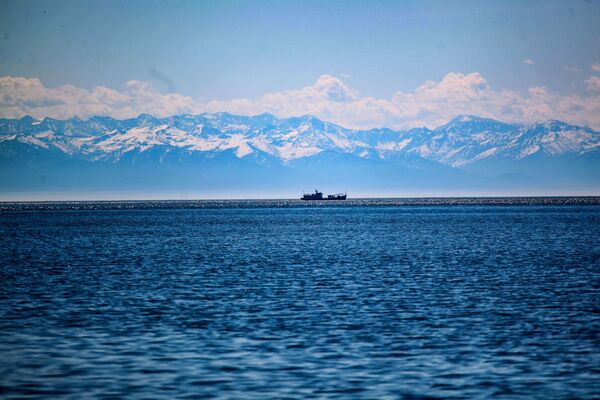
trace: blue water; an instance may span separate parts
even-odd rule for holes
[[[271,207],[268,202],[261,207],[134,207],[128,210],[111,207],[13,207],[0,213],[0,396],[6,398],[36,397],[41,398],[316,398],[600,398],[600,205],[459,205],[356,205]]]

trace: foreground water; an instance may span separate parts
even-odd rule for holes
[[[103,203],[5,206],[0,215],[0,387],[1,397],[142,398],[365,398],[596,398],[600,396],[600,206],[593,202],[493,203],[477,203],[390,204],[368,203],[329,206],[296,204],[280,207],[271,203],[201,207],[143,206],[108,207]]]

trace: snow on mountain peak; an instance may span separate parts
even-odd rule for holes
[[[546,155],[581,154],[592,151],[600,151],[600,133],[587,128],[583,128],[552,120],[530,125],[509,124],[472,115],[460,115],[435,130],[419,129],[396,131],[388,129],[353,130],[323,121],[311,115],[281,119],[267,113],[251,116],[239,116],[223,112],[213,114],[181,115],[164,118],[156,118],[148,114],[142,114],[135,118],[122,120],[99,116],[84,120],[76,118],[64,121],[47,118],[39,121],[27,116],[18,120],[0,119],[0,143],[17,142],[45,149],[54,149],[68,154],[91,159],[117,159],[126,153],[135,152],[142,153],[158,147],[167,151],[184,148],[188,152],[215,153],[231,149],[238,158],[260,153],[278,158],[284,163],[326,152],[349,154],[364,158],[377,157],[417,156],[456,167],[487,159],[498,158],[521,159],[541,152]]]

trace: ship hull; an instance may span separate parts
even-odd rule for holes
[[[308,198],[302,197],[301,200],[306,201],[331,201],[346,200],[347,197],[345,196],[340,196],[342,197],[328,198]]]
[[[346,200],[347,196],[345,193],[341,193],[329,195],[326,196],[328,197],[324,197],[322,192],[315,190],[315,193],[311,194],[304,194],[301,198],[301,200],[311,201],[312,200],[329,200],[327,201],[334,200],[332,201],[339,200]]]

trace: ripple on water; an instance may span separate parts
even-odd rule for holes
[[[597,198],[522,199],[409,199],[363,200],[321,204],[290,201],[202,202],[3,203],[0,221],[0,384],[5,398],[125,397],[146,398],[224,397],[229,398],[383,398],[485,398],[490,397],[599,398],[599,353],[600,209]]]

